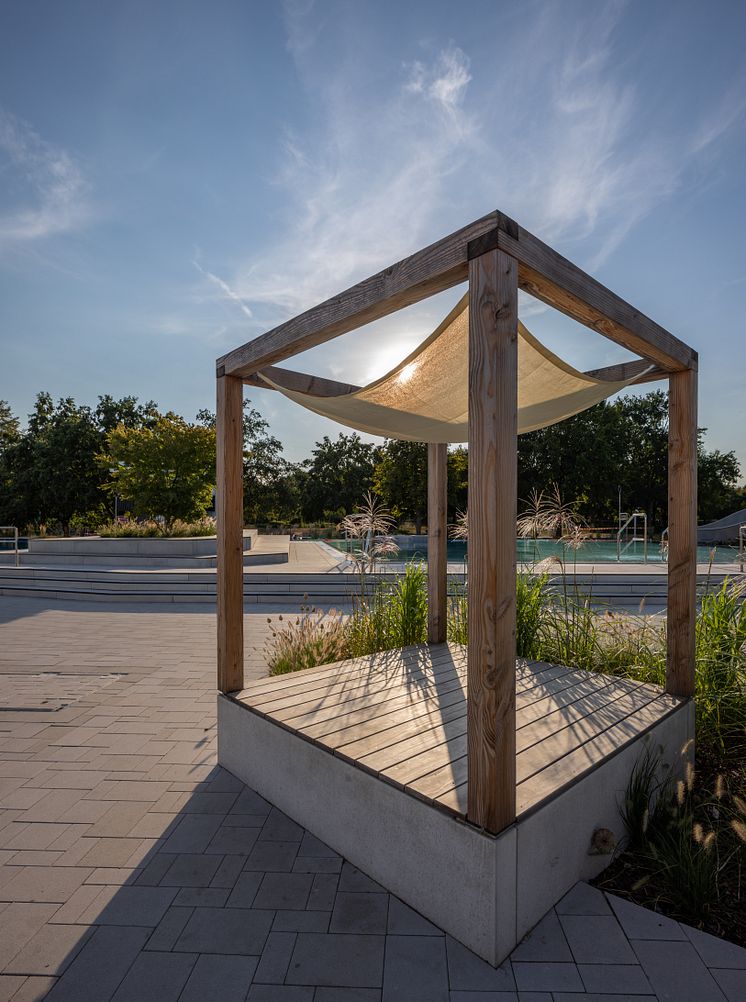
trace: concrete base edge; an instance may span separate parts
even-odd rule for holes
[[[376,778],[259,716],[223,695],[218,696],[218,763],[398,897],[496,967],[535,924],[579,880],[592,878],[608,865],[611,856],[593,854],[591,842],[595,829],[608,828],[620,839],[623,833],[618,807],[634,763],[647,745],[661,754],[662,768],[681,772],[693,734],[693,704],[689,702],[561,794],[496,837],[489,836]]]

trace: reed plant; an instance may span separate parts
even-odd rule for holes
[[[299,614],[287,620],[280,614],[275,621],[269,616],[270,634],[263,651],[270,675],[280,675],[338,661],[348,656],[346,619],[334,610],[324,612],[303,605]]]
[[[426,642],[427,636],[427,576],[425,566],[418,562],[412,562],[406,565],[405,573],[392,585],[382,582],[376,582],[355,601],[352,614],[347,624],[347,643],[351,658]]]

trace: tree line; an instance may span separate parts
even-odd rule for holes
[[[48,393],[39,393],[24,429],[6,402],[0,400],[0,522],[35,531],[79,532],[112,520],[114,497],[122,498],[136,517],[193,520],[210,509],[215,481],[215,417],[209,410],[200,410],[192,423],[171,412],[161,413],[153,400],[142,404],[134,397],[99,396],[96,407],[77,405],[71,397],[54,401]],[[645,510],[654,529],[665,528],[667,503],[667,394],[657,391],[601,403],[557,425],[521,436],[518,445],[519,500],[556,485],[591,526],[615,525],[619,502],[625,511]],[[366,442],[353,432],[317,441],[308,459],[294,464],[285,458],[283,445],[248,399],[244,406],[245,523],[258,526],[335,524],[355,509],[368,490],[382,499],[398,522],[411,522],[418,532],[427,522],[427,456],[425,444],[391,440],[379,445]],[[705,523],[746,505],[746,487],[739,486],[741,473],[735,453],[705,449],[703,428],[699,435],[699,521]],[[449,519],[466,510],[468,495],[468,448],[459,446],[449,449]]]

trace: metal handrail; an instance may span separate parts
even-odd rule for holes
[[[14,534],[15,564],[16,568],[20,566],[19,536],[18,528],[15,526],[0,526],[0,531],[12,530]]]
[[[738,534],[739,538],[739,557],[740,569],[743,574],[744,570],[744,565],[746,562],[746,523],[744,523],[739,526]]]
[[[669,528],[667,525],[661,533],[660,546],[661,558],[667,560],[668,556],[669,536]]]
[[[642,511],[636,511],[626,517],[625,521],[619,528],[617,535],[617,560],[621,561],[622,554],[628,550],[631,546],[638,542],[643,542],[643,562],[647,564],[647,546],[648,542],[647,519],[647,514]],[[631,523],[632,527],[632,536],[622,547],[622,538]],[[642,519],[642,536],[638,535],[638,519]]]

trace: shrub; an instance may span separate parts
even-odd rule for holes
[[[356,603],[347,627],[348,644],[351,657],[365,656],[372,653],[427,642],[427,576],[423,564],[411,562],[406,567],[404,575],[393,586],[382,582],[374,583],[369,593],[364,593]]]
[[[195,521],[188,522],[177,520],[169,525],[154,521],[139,521],[132,519],[109,523],[99,527],[97,531],[100,536],[107,538],[125,538],[129,537],[140,538],[174,538],[211,536],[216,534],[216,524],[214,519],[206,517]]]

